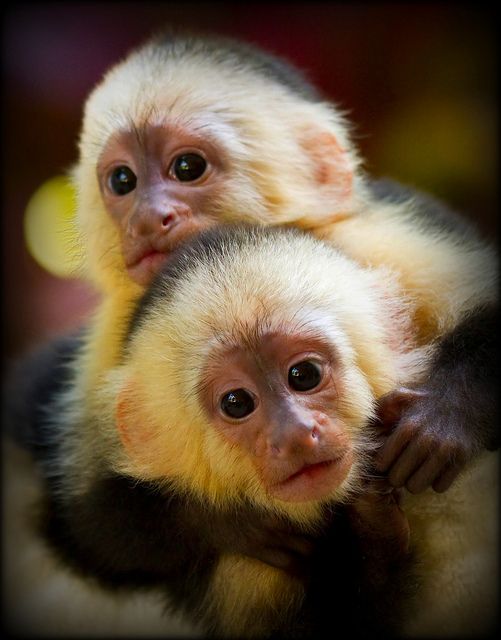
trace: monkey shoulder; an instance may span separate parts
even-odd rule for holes
[[[386,203],[396,205],[402,205],[400,209],[402,213],[411,209],[414,222],[420,224],[431,232],[436,232],[478,238],[480,233],[468,219],[437,197],[428,193],[400,183],[390,178],[371,178],[367,182],[372,202],[381,204]],[[404,207],[409,204],[409,208]]]

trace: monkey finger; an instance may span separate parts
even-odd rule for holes
[[[431,486],[441,474],[443,467],[443,461],[435,456],[431,456],[425,460],[423,464],[410,477],[405,484],[408,491],[413,494],[421,493]]]
[[[433,482],[432,487],[435,492],[440,493],[447,491],[459,474],[461,470],[461,467],[451,465]]]
[[[381,431],[389,431],[395,427],[405,410],[414,402],[419,398],[423,397],[427,394],[423,391],[410,389],[402,386],[386,394],[379,399],[378,403],[376,427]]]
[[[388,479],[391,485],[397,488],[404,487],[411,476],[424,462],[428,456],[428,452],[421,446],[419,442],[413,441],[405,448],[391,467],[388,472]]]
[[[400,424],[390,436],[386,440],[375,456],[374,465],[378,472],[386,472],[399,457],[407,446],[414,433],[413,424],[411,422],[404,424]]]
[[[399,508],[400,500],[400,490],[394,488],[386,480],[382,485],[382,490],[376,483],[374,490],[361,494],[349,507],[350,513],[356,516],[367,523],[374,522],[387,519],[388,514],[394,510]]]

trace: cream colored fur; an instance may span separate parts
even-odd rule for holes
[[[168,57],[155,46],[146,46],[109,72],[87,100],[80,142],[80,161],[74,172],[74,180],[79,193],[79,222],[89,256],[88,267],[91,277],[108,292],[123,284],[123,271],[117,234],[110,219],[104,214],[95,169],[98,160],[109,138],[118,131],[130,129],[131,125],[173,123],[195,131],[200,129],[210,138],[214,138],[230,159],[224,196],[218,204],[221,220],[238,218],[268,224],[293,223],[300,224],[314,212],[315,222],[330,220],[345,212],[348,201],[334,178],[320,188],[314,176],[318,164],[306,154],[303,145],[326,133],[332,135],[345,152],[333,155],[329,162],[339,165],[339,173],[354,173],[358,163],[357,157],[347,138],[347,124],[338,111],[327,105],[298,100],[290,91],[258,73],[242,69],[230,58],[216,61],[203,54],[185,54],[182,59]]]
[[[499,589],[499,453],[486,453],[444,494],[437,494],[431,490],[415,496],[407,493],[403,507],[409,519],[412,541],[417,553],[423,578],[421,588],[410,612],[404,631],[406,636],[416,638],[459,637],[480,637],[493,631],[498,611]]]
[[[368,201],[366,209],[360,214],[326,227],[324,234],[318,229],[315,234],[333,242],[354,259],[366,266],[384,265],[398,274],[399,284],[415,304],[416,311],[414,321],[422,341],[429,341],[452,329],[462,317],[478,305],[495,302],[498,298],[498,258],[494,250],[473,237],[463,238],[460,244],[443,231],[432,231],[418,222],[414,212],[415,202],[410,198],[404,206],[387,204],[375,207]]]
[[[203,128],[204,134],[214,139],[230,160],[224,194],[215,206],[221,221],[249,221],[273,225],[285,223],[303,227],[341,246],[346,253],[365,265],[386,265],[398,274],[406,294],[417,301],[415,320],[425,341],[432,339],[454,325],[460,315],[471,306],[497,298],[497,265],[495,255],[480,242],[470,241],[460,245],[444,234],[419,226],[414,217],[412,201],[399,205],[382,205],[367,196],[357,151],[350,139],[348,122],[331,103],[302,100],[284,85],[250,68],[243,68],[231,55],[208,57],[203,49],[168,54],[153,43],[137,50],[108,72],[86,102],[80,145],[80,159],[72,174],[78,193],[78,219],[88,275],[106,297],[96,319],[88,348],[88,362],[81,376],[88,397],[94,387],[99,386],[109,365],[116,362],[120,341],[132,305],[142,291],[128,279],[121,254],[118,232],[104,208],[96,176],[96,164],[110,136],[144,123],[179,123],[193,131]],[[320,165],[329,179],[319,184],[316,174]]]

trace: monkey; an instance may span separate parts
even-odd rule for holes
[[[412,305],[392,270],[362,267],[331,245],[295,228],[229,225],[207,230],[177,248],[134,309],[119,363],[108,371],[89,421],[83,402],[76,408],[72,392],[53,414],[57,422],[47,436],[54,453],[46,466],[50,497],[43,527],[53,547],[78,569],[93,573],[109,586],[145,586],[166,591],[175,607],[186,613],[210,635],[218,637],[316,637],[336,625],[353,633],[389,632],[416,637],[486,632],[494,623],[496,548],[496,453],[481,453],[446,493],[407,493],[401,498],[404,511],[383,505],[384,494],[368,496],[363,483],[377,479],[371,464],[379,443],[373,424],[378,399],[401,384],[410,384],[424,377],[435,346],[420,346]],[[321,540],[305,575],[300,577],[239,552],[219,552],[210,530],[214,519],[234,517],[242,510],[246,517],[268,512]],[[362,522],[363,537],[356,534],[369,499],[376,499],[382,523],[371,532]],[[184,522],[186,500],[197,507],[194,523]],[[377,544],[388,515],[384,542]]]
[[[76,351],[80,366],[75,367],[74,402],[83,404],[91,417],[108,370],[118,362],[133,307],[156,272],[177,246],[195,233],[223,221],[296,226],[334,244],[363,266],[386,266],[396,270],[406,293],[416,301],[414,319],[423,345],[436,340],[441,346],[429,363],[428,375],[412,388],[398,387],[379,400],[379,418],[386,443],[379,451],[379,468],[395,486],[418,492],[429,486],[444,492],[472,457],[498,446],[493,389],[496,379],[494,324],[497,314],[496,255],[468,226],[449,211],[426,198],[393,185],[372,181],[362,172],[362,162],[350,138],[348,120],[287,62],[231,39],[165,34],[153,38],[108,72],[86,103],[79,145],[81,157],[71,174],[78,193],[78,222],[86,258],[86,275],[104,296],[84,342]],[[42,411],[30,417],[35,434],[47,417],[47,399],[44,394]],[[267,555],[267,545],[253,550],[260,560]],[[268,558],[273,566],[283,554],[274,553]]]
[[[90,409],[94,392],[107,369],[115,364],[134,302],[175,247],[195,233],[222,221],[297,226],[333,243],[364,266],[386,266],[397,271],[405,292],[416,301],[414,318],[422,344],[439,340],[441,347],[419,387],[394,389],[381,402],[381,430],[388,438],[379,455],[378,465],[394,485],[418,492],[431,485],[438,491],[447,490],[469,459],[481,451],[499,447],[494,386],[497,381],[496,349],[497,291],[497,253],[477,232],[452,212],[427,197],[383,181],[371,181],[365,174],[345,116],[321,95],[301,73],[286,62],[249,45],[224,38],[169,32],[154,37],[109,71],[86,101],[79,145],[80,157],[71,174],[78,193],[77,219],[85,252],[87,276],[104,295],[91,330],[80,381]]]

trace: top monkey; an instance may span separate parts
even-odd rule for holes
[[[365,189],[358,179],[356,154],[348,139],[346,122],[332,106],[323,101],[297,71],[277,59],[231,40],[164,36],[150,42],[110,71],[87,101],[80,144],[81,158],[74,174],[79,193],[79,219],[90,258],[88,264],[94,280],[107,291],[124,284],[124,277],[143,286],[149,281],[163,258],[185,235],[216,222],[242,220],[274,225],[284,223],[317,228],[359,210]]]
[[[438,203],[398,187],[371,183],[360,168],[358,155],[350,140],[348,123],[333,105],[322,99],[294,67],[251,47],[229,39],[194,37],[169,33],[154,38],[109,71],[87,100],[80,142],[80,159],[73,172],[78,194],[78,219],[86,252],[89,276],[104,293],[104,300],[90,329],[78,386],[88,403],[106,368],[116,363],[134,302],[175,246],[191,235],[218,222],[249,222],[271,225],[285,224],[301,227],[333,242],[362,265],[384,265],[397,272],[401,285],[415,305],[415,321],[422,342],[441,341],[427,381],[418,389],[398,389],[380,402],[384,428],[392,431],[376,460],[380,470],[388,472],[391,483],[418,492],[431,485],[438,491],[446,490],[466,461],[482,448],[498,446],[494,400],[495,369],[493,340],[497,306],[497,258],[468,225]]]

